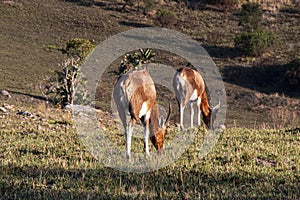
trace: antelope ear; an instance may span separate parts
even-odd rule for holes
[[[165,120],[163,116],[160,116],[159,120],[159,124],[161,128],[164,127],[165,123]]]

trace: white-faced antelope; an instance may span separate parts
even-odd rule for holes
[[[204,80],[198,71],[188,67],[184,67],[177,70],[174,77],[173,81],[173,85],[175,92],[177,101],[179,106],[180,118],[180,127],[182,131],[184,129],[183,122],[183,118],[184,110],[187,104],[191,105],[190,106],[190,126],[193,127],[194,110],[193,103],[196,102],[197,108],[197,117],[198,127],[201,123],[201,119],[200,117],[202,112],[204,122],[209,129],[213,128],[213,124],[217,113],[220,108],[220,100],[218,105],[217,105],[212,109],[210,108],[206,92]]]
[[[156,101],[156,91],[154,83],[152,79],[146,69],[141,70],[137,70],[129,72],[121,76],[118,80],[115,86],[113,95],[116,103],[118,112],[122,122],[124,128],[126,140],[126,154],[127,158],[130,158],[131,144],[131,139],[134,126],[137,120],[140,120],[143,126],[144,130],[144,150],[149,156],[149,148],[148,143],[149,135],[151,141],[159,153],[163,152],[164,139],[167,132],[167,123],[169,119],[171,112],[171,108],[169,105],[169,112],[167,117],[165,121],[159,119],[158,105]],[[125,115],[130,114],[130,118],[128,121]]]

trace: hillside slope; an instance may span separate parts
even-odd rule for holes
[[[113,35],[132,28],[147,26],[159,26],[154,13],[146,15],[136,7],[127,7],[123,13],[118,10],[122,7],[122,1],[106,1],[95,0],[93,4],[89,4],[85,1],[51,0],[16,0],[6,1],[0,0],[0,55],[1,59],[0,66],[0,89],[5,89],[15,94],[20,99],[19,95],[42,97],[39,87],[57,66],[63,59],[62,55],[58,52],[47,50],[47,46],[52,45],[63,46],[69,38],[79,37],[93,40],[97,44]],[[264,12],[264,25],[280,36],[281,42],[279,46],[261,57],[256,59],[240,56],[233,44],[235,34],[240,31],[237,22],[236,12],[226,12],[214,7],[205,7],[201,9],[192,10],[185,7],[183,3],[177,3],[171,0],[169,4],[156,5],[156,9],[168,9],[174,11],[178,17],[177,23],[168,27],[186,34],[198,41],[204,46],[222,72],[227,92],[229,108],[228,116],[228,125],[233,126],[237,124],[253,127],[257,122],[263,123],[267,122],[273,124],[281,118],[286,118],[286,122],[282,125],[297,124],[299,119],[299,96],[294,88],[294,99],[286,97],[284,88],[279,90],[272,84],[270,90],[259,89],[255,84],[252,88],[235,78],[241,74],[250,74],[250,83],[257,81],[256,74],[248,70],[252,65],[260,66],[265,60],[269,60],[274,67],[287,63],[300,53],[300,41],[299,14],[286,12],[270,13]],[[277,109],[285,116],[273,116],[277,119],[270,118]],[[293,118],[289,120],[284,112],[293,113]],[[267,77],[258,77],[263,80]],[[107,96],[106,92],[101,96]]]

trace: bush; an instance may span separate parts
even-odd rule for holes
[[[177,17],[176,13],[173,12],[169,10],[162,10],[157,13],[157,19],[162,26],[166,26],[173,25],[177,23]]]
[[[240,48],[244,51],[249,55],[259,55],[259,54],[264,52],[267,48],[272,46],[276,44],[278,39],[277,38],[273,33],[262,30],[263,31],[250,32],[246,32],[242,33],[239,37],[236,38],[235,43],[236,47]]]
[[[253,56],[257,56],[261,54],[265,51],[270,47],[274,46],[278,41],[278,37],[274,34],[266,30],[261,27],[262,15],[262,10],[260,4],[248,2],[242,5],[242,9],[240,13],[239,21],[238,25],[243,27],[244,32],[235,38],[235,46],[240,49],[244,51],[247,55]]]
[[[129,53],[124,56],[124,58],[119,66],[119,70],[118,74],[120,75],[124,74],[130,70],[139,68],[143,65],[142,64],[153,62],[154,62],[154,57],[157,55],[150,49],[141,49],[137,52]]]
[[[262,10],[260,4],[256,3],[252,3],[248,2],[248,3],[242,5],[242,9],[240,14],[239,21],[238,25],[243,27],[245,31],[253,31],[258,30],[261,24],[262,18]]]
[[[73,104],[75,99],[77,103],[81,103],[85,100],[87,93],[85,86],[86,81],[82,75],[80,65],[94,48],[94,46],[89,40],[76,38],[70,40],[66,42],[66,47],[49,47],[50,49],[54,49],[58,50],[67,56],[60,66],[60,69],[55,71],[53,75],[47,80],[47,84],[42,92],[47,99],[56,104],[58,104],[64,107],[69,104]]]
[[[78,57],[80,61],[83,61],[88,55],[95,47],[89,40],[78,38],[73,38],[66,42],[66,47],[64,48],[62,48],[62,53],[68,55],[66,56],[76,58]]]
[[[277,36],[276,37],[273,33],[263,30],[261,31],[249,32],[245,32],[243,33],[235,39],[235,45],[236,47],[241,49],[248,55],[253,56],[257,56],[264,52],[267,48],[274,46],[277,42],[278,41]]]

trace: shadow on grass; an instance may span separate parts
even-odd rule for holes
[[[0,178],[0,196],[4,199],[99,199],[179,199],[187,198],[192,199],[201,197],[207,199],[250,199],[258,196],[263,199],[286,198],[288,197],[297,199],[300,197],[298,192],[299,184],[296,179],[287,177],[283,179],[265,174],[254,173],[248,174],[244,172],[236,172],[235,174],[228,172],[208,172],[200,166],[189,170],[177,167],[171,170],[166,168],[158,171],[142,174],[136,174],[120,172],[109,168],[89,169],[66,169],[58,168],[50,169],[27,166],[22,167],[10,166],[0,166],[1,171]]]
[[[101,2],[97,2],[93,0],[62,0],[64,1],[77,4],[77,5],[82,6],[90,7],[93,6],[105,7],[106,5],[105,3]]]
[[[178,0],[176,1],[184,3],[187,7],[188,8],[192,10],[208,10],[218,12],[223,12],[230,9],[234,9],[235,7],[234,3],[231,3],[234,1],[229,1],[205,0],[200,0],[202,1],[196,0]]]
[[[285,72],[289,69],[289,65],[273,65],[269,66],[256,66],[252,67],[234,66],[227,66],[221,69],[221,73],[224,80],[226,82],[234,84],[264,93],[268,94],[272,94],[276,93],[283,94],[290,97],[300,97],[299,86],[295,85],[290,85],[285,78]]]
[[[130,22],[126,21],[122,21],[118,23],[121,25],[127,26],[131,27],[140,28],[153,27],[151,25],[143,24],[144,23]]]
[[[208,45],[202,44],[202,47],[208,52],[210,56],[215,57],[222,59],[234,59],[234,58],[242,56],[242,51],[239,49],[231,47],[214,46],[210,46]]]
[[[50,100],[45,97],[39,95],[35,95],[22,92],[10,90],[7,90],[8,92],[12,94],[12,97],[14,93],[15,94],[22,95],[32,98],[43,101],[47,101],[48,99],[48,101]]]
[[[124,3],[120,2],[110,1],[112,2],[101,2],[93,0],[61,0],[64,1],[75,4],[79,6],[88,7],[94,7],[92,6],[100,7],[105,10],[118,11],[126,11],[121,9],[124,5]]]

